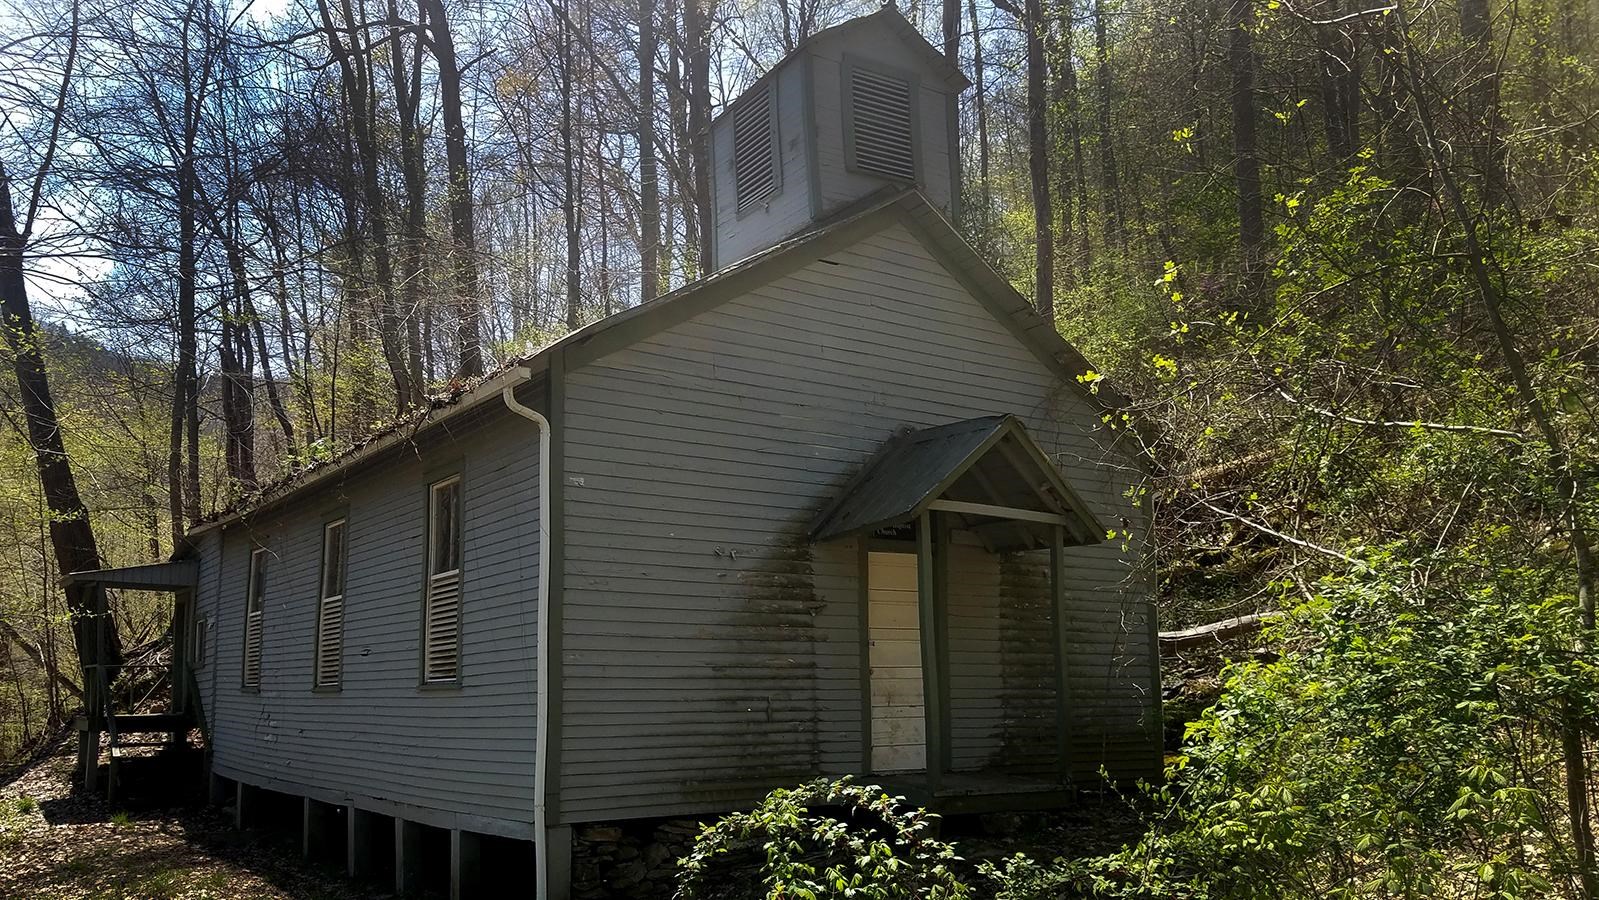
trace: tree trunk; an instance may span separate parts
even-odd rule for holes
[[[374,131],[377,120],[377,100],[371,76],[373,57],[369,47],[363,47],[356,36],[360,34],[358,18],[347,0],[341,6],[345,29],[336,28],[326,0],[319,0],[317,5],[330,51],[339,67],[346,98],[359,172],[360,191],[369,226],[377,291],[378,333],[384,358],[393,379],[397,412],[403,413],[420,400],[421,386],[413,384],[400,334],[386,213],[379,168],[379,152]],[[352,34],[352,43],[347,47],[339,36],[346,29]]]
[[[1467,45],[1468,87],[1465,94],[1466,124],[1472,131],[1468,140],[1481,181],[1481,191],[1488,206],[1499,206],[1507,201],[1506,150],[1502,121],[1499,115],[1500,74],[1494,45],[1492,18],[1488,0],[1461,0],[1459,7],[1461,33]]]
[[[484,372],[478,297],[478,265],[475,240],[474,205],[466,147],[466,138],[462,108],[460,72],[456,58],[452,35],[442,0],[421,0],[428,9],[433,54],[439,67],[440,102],[444,127],[448,182],[448,206],[453,249],[451,260],[459,353],[458,376],[473,379]]]
[[[1261,287],[1264,229],[1260,165],[1257,153],[1257,121],[1258,101],[1254,87],[1253,0],[1230,0],[1228,19],[1229,38],[1228,61],[1230,72],[1235,185],[1239,218],[1239,243],[1241,259],[1241,278],[1243,290],[1252,300],[1258,298]]]
[[[960,45],[961,13],[960,0],[942,0],[941,15],[941,25],[943,44],[943,53],[950,66],[960,69],[959,49]]]
[[[1048,104],[1044,35],[1047,29],[1041,0],[1025,0],[1022,21],[1026,36],[1026,58],[1029,171],[1033,207],[1035,258],[1035,303],[1040,313],[1053,323],[1055,319],[1053,210],[1049,176],[1049,143],[1046,117]]]
[[[1119,173],[1112,132],[1113,83],[1108,58],[1108,30],[1104,0],[1095,1],[1096,73],[1098,100],[1098,150],[1100,159],[1102,199],[1105,219],[1106,241],[1126,248],[1126,237],[1119,183]]]
[[[1422,63],[1409,34],[1403,2],[1396,2],[1396,18],[1406,62],[1406,81],[1424,143],[1443,192],[1446,205],[1465,250],[1465,261],[1517,397],[1548,447],[1547,462],[1572,546],[1577,598],[1582,626],[1576,649],[1580,654],[1590,649],[1595,630],[1595,595],[1599,574],[1592,548],[1591,528],[1584,515],[1582,501],[1592,493],[1528,372],[1521,350],[1503,315],[1503,286],[1494,280],[1494,263],[1477,237],[1476,218],[1467,207],[1464,194],[1440,146],[1424,91]],[[1562,745],[1569,815],[1583,898],[1589,900],[1599,897],[1599,878],[1589,800],[1589,777],[1579,703],[1571,703],[1563,726]]]
[[[575,125],[574,63],[572,25],[567,9],[563,6],[559,40],[561,65],[560,86],[562,104],[560,129],[563,163],[563,210],[566,244],[566,309],[565,320],[568,330],[576,330],[581,324],[580,243],[581,224],[578,218]]]
[[[171,468],[179,476],[172,489],[180,499],[181,514],[173,518],[174,547],[181,541],[186,525],[196,524],[200,517],[199,429],[198,425],[199,385],[197,367],[197,343],[196,176],[193,165],[193,150],[187,149],[179,167],[177,197],[178,233],[177,296],[178,303],[177,368],[175,375],[172,443],[171,454],[182,459],[182,464]]]
[[[637,128],[640,180],[640,302],[648,302],[660,294],[660,250],[661,232],[658,169],[655,142],[655,88],[654,69],[658,48],[655,23],[655,0],[639,0],[639,37],[638,60],[639,71]]]
[[[0,318],[0,330],[13,357],[14,372],[41,488],[49,513],[49,535],[59,574],[100,569],[101,563],[88,511],[78,491],[56,410],[44,360],[44,337],[33,318],[26,291],[25,260],[30,222],[19,227],[12,203],[11,186],[4,164],[0,161]],[[98,662],[115,667],[121,663],[121,645],[114,621],[105,621],[105,658],[98,658],[94,631],[95,609],[82,592],[68,591],[68,601],[73,620],[74,639],[81,664],[86,667]],[[76,31],[74,27],[72,47],[76,49]]]
[[[37,666],[46,673],[52,688],[52,693],[57,691],[75,699],[82,699],[82,689],[54,665],[54,661],[48,658],[38,645],[28,639],[3,619],[0,619],[0,637],[5,638],[5,643],[17,647]],[[52,709],[57,705],[52,703]]]
[[[1314,25],[1319,57],[1319,84],[1323,111],[1323,126],[1329,150],[1337,159],[1342,169],[1357,151],[1358,79],[1355,74],[1356,61],[1352,39],[1334,25]],[[1342,3],[1335,3],[1331,9],[1335,14],[1342,11]]]
[[[992,213],[991,168],[991,156],[989,137],[985,60],[976,0],[968,0],[968,13],[973,37],[973,72],[974,92],[973,99],[976,109],[978,138],[977,143],[979,182],[979,206],[980,212],[977,223],[981,238],[986,242],[989,238],[988,232]]]
[[[700,276],[709,274],[714,227],[712,214],[709,157],[710,93],[710,53],[708,35],[708,10],[701,7],[710,0],[683,0],[685,41],[687,45],[688,109],[688,124],[689,150],[693,175],[693,203],[698,237],[697,258],[694,270]]]
[[[409,72],[406,67],[402,28],[395,0],[389,0],[388,9],[391,21],[389,54],[400,149],[400,167],[404,185],[405,201],[401,219],[401,236],[399,262],[399,312],[405,323],[406,363],[412,385],[421,392],[429,382],[429,373],[424,371],[420,319],[426,207],[425,202],[426,178],[419,116],[423,42],[421,33],[427,26],[427,5],[418,6],[418,34],[414,36]]]
[[[1052,90],[1052,104],[1058,118],[1057,137],[1054,149],[1057,166],[1055,175],[1056,207],[1055,246],[1059,271],[1063,281],[1071,281],[1073,245],[1074,188],[1080,188],[1076,181],[1081,175],[1081,143],[1078,129],[1076,92],[1077,88],[1073,41],[1074,24],[1071,0],[1063,0],[1055,27],[1054,63],[1055,69]],[[1076,168],[1074,168],[1074,147],[1076,151]]]

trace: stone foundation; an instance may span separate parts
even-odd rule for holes
[[[689,818],[575,826],[573,833],[572,868],[572,900],[653,900],[671,897],[674,891],[677,861],[688,854],[700,829],[700,823]]]

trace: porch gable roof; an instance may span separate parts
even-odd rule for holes
[[[909,522],[929,510],[955,514],[963,526],[978,533],[986,545],[995,550],[1041,549],[1051,546],[1053,527],[1064,526],[1068,543],[1079,545],[1103,541],[1104,527],[1027,432],[1020,418],[1010,415],[973,418],[916,431],[888,440],[813,523],[810,538],[823,542]]]

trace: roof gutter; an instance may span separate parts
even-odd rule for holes
[[[510,411],[533,422],[539,430],[539,531],[537,600],[535,782],[534,808],[536,897],[542,900],[552,897],[549,875],[549,824],[546,798],[549,773],[550,660],[549,648],[551,545],[550,486],[551,424],[543,414],[520,403],[514,396],[514,387],[531,379],[533,372],[523,366],[511,370],[520,373],[520,377],[503,385],[501,391],[503,402]]]

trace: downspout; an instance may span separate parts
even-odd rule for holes
[[[548,821],[546,803],[546,789],[548,777],[549,665],[548,655],[550,544],[550,468],[551,424],[544,415],[520,403],[514,396],[514,388],[531,380],[532,372],[524,367],[517,370],[514,379],[502,388],[503,402],[510,411],[535,423],[539,430],[539,576],[537,590],[535,787],[534,809],[536,877],[536,897],[543,900],[551,897],[549,875]]]

